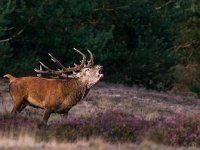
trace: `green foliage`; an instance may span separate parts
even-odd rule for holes
[[[12,53],[12,48],[10,47],[10,43],[8,43],[8,39],[11,38],[7,36],[10,36],[5,33],[9,31],[8,23],[9,25],[10,21],[7,17],[13,10],[12,4],[13,5],[15,4],[10,0],[8,2],[6,1],[1,1],[0,4],[0,72],[3,72],[7,70],[5,69],[12,70],[9,65],[8,67],[9,59],[13,56]]]
[[[180,56],[182,64],[186,66],[190,66],[191,64],[197,66],[196,75],[196,83],[195,83],[190,87],[191,91],[196,93],[200,96],[200,80],[199,82],[200,76],[200,72],[199,68],[200,60],[200,21],[199,19],[200,15],[200,1],[196,0],[193,0],[189,1],[180,1],[178,9],[181,9],[183,14],[180,21],[177,24],[177,30],[179,30],[179,34],[178,37],[175,42],[175,45],[177,53]]]
[[[154,2],[134,1],[124,10],[119,9],[117,14],[115,16],[115,20],[111,23],[114,23],[115,28],[113,32],[113,38],[110,43],[105,49],[104,58],[106,63],[110,67],[106,71],[110,77],[111,74],[113,80],[119,82],[124,82],[129,84],[133,84],[133,83],[145,85],[146,87],[160,89],[170,88],[170,86],[173,81],[173,79],[171,75],[172,67],[179,62],[178,58],[173,51],[169,50],[173,45],[173,41],[176,36],[171,31],[167,30],[172,27],[172,23],[170,23],[170,20],[164,20],[167,18],[160,12],[155,10]],[[130,14],[119,22],[122,16],[126,16],[126,14]],[[113,20],[109,18],[110,19],[106,21]]]
[[[56,0],[35,1],[21,0],[10,0],[8,1],[4,0],[0,2],[0,39],[5,39],[11,37],[13,38],[7,42],[0,43],[1,55],[0,68],[1,72],[13,72],[16,74],[28,70],[32,70],[37,64],[37,60],[41,60],[48,64],[50,63],[47,53],[50,52],[67,66],[79,61],[80,57],[73,52],[71,48],[75,47],[86,52],[86,49],[91,49],[95,56],[96,63],[101,63],[104,67],[105,80],[115,82],[125,83],[130,85],[134,84],[143,85],[149,88],[153,88],[161,90],[171,88],[173,81],[173,67],[182,60],[182,62],[188,58],[196,60],[200,60],[197,50],[180,49],[179,45],[188,41],[188,39],[193,39],[197,41],[200,34],[198,28],[199,2],[196,0],[187,2],[182,0],[166,3],[160,0],[154,0],[150,1],[144,0],[119,0],[115,1],[107,0],[98,1],[92,0],[66,0],[62,1]],[[173,51],[174,47],[179,50]]]
[[[188,64],[199,64],[200,62],[200,52],[199,54],[200,46],[200,29],[199,31],[200,22],[199,18],[200,14],[200,2],[197,0],[191,0],[193,1],[188,1],[182,2],[179,9],[182,9],[183,14],[184,14],[182,18],[183,18],[179,24],[179,28],[180,32],[179,38],[177,38],[176,43],[178,52],[182,59],[183,63]]]

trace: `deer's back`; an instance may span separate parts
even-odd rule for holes
[[[63,92],[64,81],[63,80],[53,79],[49,79],[34,77],[20,77],[22,78],[17,78],[10,83],[10,93],[12,97],[14,97],[15,100],[25,99],[29,103],[34,106],[40,107],[43,108],[50,107],[51,105],[55,105],[56,101],[62,97],[64,93]]]

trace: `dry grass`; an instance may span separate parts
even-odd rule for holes
[[[171,93],[160,93],[139,88],[133,87],[127,87],[120,85],[101,83],[94,87],[90,92],[85,101],[82,102],[70,110],[68,117],[57,114],[53,114],[50,118],[48,126],[43,128],[37,128],[37,124],[42,118],[42,110],[28,107],[20,114],[16,116],[13,116],[9,114],[12,107],[11,100],[8,91],[8,83],[4,80],[0,80],[0,136],[2,140],[0,142],[0,148],[11,149],[18,147],[17,149],[63,149],[67,147],[67,149],[103,149],[151,149],[177,149],[177,146],[200,146],[200,100],[192,96],[187,95],[187,96],[174,95]],[[162,144],[176,146],[176,148],[159,145],[156,144]],[[188,149],[186,148],[178,148],[181,149]],[[145,141],[152,141],[150,142],[144,142]]]
[[[138,145],[132,143],[114,144],[108,143],[100,139],[95,139],[87,141],[83,140],[80,140],[74,143],[59,143],[55,141],[45,142],[38,142],[34,140],[35,139],[29,136],[23,135],[17,139],[7,138],[1,138],[0,145],[0,149],[3,150],[51,150],[57,149],[55,150],[108,150],[106,149],[113,150],[161,150],[197,150],[197,148],[191,147],[192,148],[180,147],[172,147],[161,145],[159,145],[146,141]]]

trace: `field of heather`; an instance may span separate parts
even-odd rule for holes
[[[71,149],[75,150],[84,149],[97,149],[101,150],[108,149],[125,149],[129,150],[133,149],[144,150],[155,150],[159,149],[166,150],[172,150],[177,149],[184,150],[189,149],[194,150],[200,148],[200,99],[189,95],[176,95],[169,92],[167,93],[152,91],[141,88],[131,87],[127,87],[122,85],[103,83],[99,83],[95,86],[92,89],[85,100],[71,109],[68,116],[56,114],[51,116],[47,126],[45,127],[38,128],[38,124],[42,118],[43,111],[39,109],[28,107],[16,116],[9,115],[12,108],[11,99],[8,92],[8,82],[1,78],[0,83],[0,149],[59,149]]]

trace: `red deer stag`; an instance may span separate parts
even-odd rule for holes
[[[103,74],[101,74],[102,69],[102,65],[94,65],[92,53],[88,50],[90,56],[90,60],[86,63],[86,56],[80,51],[74,48],[74,50],[78,52],[82,56],[82,60],[80,65],[76,65],[73,67],[66,68],[54,57],[50,53],[51,60],[58,65],[62,69],[56,70],[51,69],[45,65],[40,61],[40,69],[34,69],[38,74],[40,76],[43,74],[56,76],[58,78],[62,76],[62,79],[56,79],[56,78],[50,79],[39,77],[25,77],[16,78],[9,74],[3,75],[10,80],[9,87],[9,91],[13,101],[13,105],[12,113],[16,113],[20,112],[28,105],[38,108],[44,109],[44,113],[43,117],[42,124],[46,124],[52,112],[53,113],[61,113],[59,114],[65,113],[67,114],[70,109],[86,96],[89,91],[89,89],[103,77]]]

